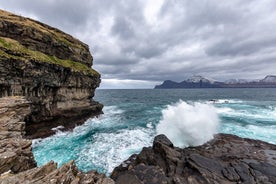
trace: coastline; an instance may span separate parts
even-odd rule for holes
[[[1,10],[0,51],[0,164],[0,183],[93,183],[102,184],[125,183],[170,183],[235,183],[239,182],[260,183],[276,183],[276,146],[262,141],[241,138],[236,136],[225,134],[219,134],[202,146],[182,148],[175,147],[169,139],[163,135],[156,136],[151,147],[144,147],[140,153],[132,156],[114,169],[110,178],[95,171],[82,172],[77,167],[74,161],[70,161],[58,168],[56,163],[52,161],[38,168],[32,150],[32,142],[29,138],[46,137],[54,133],[53,127],[63,126],[70,129],[82,123],[89,117],[102,113],[103,105],[93,100],[95,90],[100,84],[100,74],[91,68],[93,58],[87,45],[72,37],[54,28],[30,19],[14,15]],[[149,100],[144,98],[144,104],[148,105]],[[153,127],[150,123],[148,127]]]

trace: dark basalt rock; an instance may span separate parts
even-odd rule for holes
[[[125,183],[128,179],[134,183],[140,184],[144,183],[151,184],[167,183],[171,184],[180,183],[230,183],[276,183],[276,146],[262,141],[241,138],[233,135],[223,134],[217,134],[214,139],[200,146],[181,149],[173,146],[169,139],[162,135],[157,136],[154,140],[153,147],[144,148],[138,155],[133,155],[119,166],[115,168],[111,176],[117,183]]]

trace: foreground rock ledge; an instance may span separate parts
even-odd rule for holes
[[[25,99],[25,97],[14,96],[8,97],[0,98],[0,184],[19,184],[17,183],[39,184],[43,183],[50,184],[70,184],[68,183],[81,184],[83,183],[88,184],[113,184],[114,182],[103,174],[100,174],[95,171],[91,171],[87,173],[80,172],[73,161],[71,161],[58,168],[57,169],[57,164],[52,161],[41,167],[36,167],[36,163],[32,151],[32,141],[23,138],[25,131],[25,124],[24,120],[27,115],[31,113],[30,102]]]
[[[138,155],[133,155],[114,170],[111,177],[116,183],[121,184],[129,183],[136,184],[187,184],[226,183],[249,183],[247,184],[257,183],[276,184],[276,146],[262,141],[241,138],[233,135],[223,134],[218,134],[212,140],[201,146],[181,149],[173,146],[171,142],[166,136],[162,135],[155,137],[153,147],[144,148]]]

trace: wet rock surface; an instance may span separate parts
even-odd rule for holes
[[[133,155],[114,170],[111,176],[117,183],[124,183],[129,180],[136,184],[149,183],[153,184],[166,183],[172,184],[181,183],[256,183],[276,183],[276,146],[262,141],[241,138],[233,135],[223,134],[217,134],[214,139],[201,146],[194,147],[190,147],[182,149],[175,147],[166,136],[162,135],[157,136],[154,141],[153,147],[144,148],[138,155]]]
[[[24,138],[23,137],[25,133],[25,124],[24,120],[27,115],[31,113],[30,103],[24,96],[12,96],[10,97],[0,98],[0,184],[7,184],[28,183],[39,184],[43,183],[50,184],[54,183],[58,184],[62,183],[67,184],[71,183],[76,184],[88,183],[95,184],[112,184],[115,182],[111,179],[107,178],[104,174],[100,174],[95,171],[91,171],[87,173],[79,171],[74,162],[75,161],[71,161],[58,168],[57,169],[57,164],[52,161],[45,165],[37,168],[32,151],[32,141]]]

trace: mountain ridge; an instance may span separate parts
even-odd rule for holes
[[[155,86],[154,89],[161,89],[182,88],[276,88],[276,75],[268,75],[266,76],[262,79],[253,80],[239,79],[231,79],[224,81],[218,81],[211,79],[206,78],[199,75],[197,75],[189,78],[181,82],[177,82],[170,80],[165,80],[162,84],[158,85]]]

